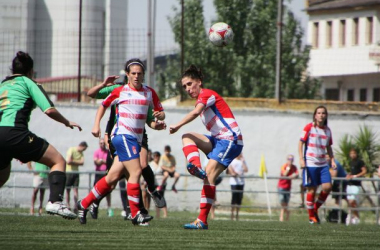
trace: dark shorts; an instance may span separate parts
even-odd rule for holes
[[[278,188],[278,192],[279,202],[282,203],[288,204],[290,199],[290,190],[285,189],[281,188]]]
[[[47,141],[37,136],[31,132],[25,129],[10,127],[0,127],[0,150],[1,154],[0,161],[0,170],[7,168],[10,164],[13,158],[17,159],[24,163],[31,161],[39,161],[46,151],[49,145]]]
[[[347,185],[347,181],[343,181],[342,186],[343,190],[342,191],[340,190],[341,180],[334,180],[333,183],[332,188],[332,192],[337,193],[342,192],[346,192]],[[347,199],[347,195],[332,194],[332,198],[338,200],[341,195],[342,199]]]
[[[177,171],[172,172],[166,171],[161,172],[163,173],[167,172],[170,177],[173,178],[176,172]]]
[[[242,203],[243,195],[244,185],[231,185],[232,196],[231,203],[233,205],[241,205]]]
[[[77,188],[79,185],[79,174],[74,174],[66,173],[66,188],[68,189],[72,188],[70,187]]]
[[[94,185],[101,179],[107,175],[105,174],[95,174]]]

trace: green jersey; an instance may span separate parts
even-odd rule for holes
[[[114,85],[108,86],[101,89],[97,94],[95,98],[98,99],[104,99],[115,89],[124,85],[119,84],[116,84]],[[148,110],[147,121],[148,122],[150,122],[154,120],[155,118],[153,115],[153,110],[149,108]],[[116,115],[114,119],[114,123],[116,123]]]
[[[36,162],[35,165],[35,170],[36,172],[45,171],[49,171],[49,167],[43,164]],[[39,173],[40,177],[43,178],[48,178],[48,173]]]
[[[30,118],[31,112],[37,106],[44,112],[51,108],[55,107],[40,84],[38,84],[26,76],[18,75],[13,75],[3,80],[0,85],[0,127],[18,127],[27,129]]]

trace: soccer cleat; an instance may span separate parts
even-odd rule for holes
[[[93,219],[97,219],[98,217],[98,209],[99,209],[97,204],[93,203],[91,206],[90,204],[89,211]]]
[[[147,227],[150,226],[149,222],[145,222],[143,223],[139,223],[138,225],[143,227]]]
[[[317,218],[313,217],[309,218],[309,223],[312,224],[319,224],[319,220]]]
[[[148,193],[154,202],[156,207],[161,208],[166,207],[166,202],[164,197],[156,190],[155,190],[152,192],[150,192],[147,188]]]
[[[195,176],[203,180],[207,178],[207,175],[205,171],[199,167],[196,166],[190,163],[187,165],[187,169],[190,174]]]
[[[193,222],[188,224],[186,224],[184,225],[184,229],[199,229],[206,230],[208,229],[208,225],[202,222],[201,220],[197,219]]]
[[[131,213],[129,213],[123,218],[126,220],[130,220],[131,221],[132,220],[132,216]]]
[[[153,219],[153,217],[149,215],[140,213],[140,211],[139,211],[134,218],[131,219],[133,225],[138,225],[142,223],[148,222]]]
[[[82,224],[86,224],[87,220],[86,217],[88,210],[88,209],[83,208],[83,206],[81,204],[81,200],[79,200],[77,204],[78,208],[78,218],[80,223]]]
[[[178,193],[178,190],[174,187],[176,186],[172,186],[172,191],[176,193]]]
[[[66,205],[61,202],[55,202],[53,203],[49,201],[45,209],[48,214],[53,215],[58,215],[63,217],[63,218],[71,220],[77,218],[77,215],[69,210]]]
[[[318,214],[318,212],[316,211],[314,211],[314,217],[317,221],[318,224],[320,224],[320,220]]]

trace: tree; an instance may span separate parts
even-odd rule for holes
[[[234,42],[223,48],[214,47],[207,39],[207,34],[204,24],[202,0],[187,0],[185,3],[184,34],[185,48],[184,53],[186,66],[193,64],[205,69],[205,84],[207,88],[211,88],[225,96],[255,97],[274,98],[276,47],[277,15],[277,1],[269,0],[213,0],[217,13],[217,21],[222,21],[231,25],[235,34]],[[302,46],[303,31],[299,22],[290,10],[286,10],[284,19],[283,40],[283,64],[282,69],[283,97],[288,98],[315,98],[319,90],[319,83],[307,76],[307,69],[310,48]],[[175,82],[179,77],[178,61],[172,60],[169,64],[168,69],[162,74],[160,82],[163,87],[163,81]],[[174,7],[174,15],[169,20],[177,43],[181,42],[181,12]],[[178,78],[172,79],[177,73]],[[176,73],[172,74],[174,69]]]

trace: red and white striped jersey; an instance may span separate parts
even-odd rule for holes
[[[309,123],[304,127],[303,133],[301,137],[301,141],[305,142],[305,149],[304,154],[305,162],[307,167],[322,167],[327,166],[327,162],[325,158],[326,154],[326,148],[332,145],[333,141],[332,140],[332,135],[331,131],[328,126],[320,127],[313,124],[315,123]]]
[[[201,119],[207,130],[211,132],[211,136],[220,139],[236,141],[238,145],[243,145],[243,140],[241,132],[239,127],[236,121],[234,116],[229,107],[222,97],[214,91],[209,89],[201,89],[196,105],[202,103],[205,107],[201,115]]]
[[[127,134],[135,137],[141,144],[144,128],[146,121],[149,107],[155,111],[163,111],[163,108],[157,95],[154,89],[143,85],[140,90],[135,89],[128,84],[126,84],[113,90],[109,96],[101,103],[106,108],[115,104],[117,105],[117,115],[116,113],[117,120],[113,131],[113,135],[118,134]]]

